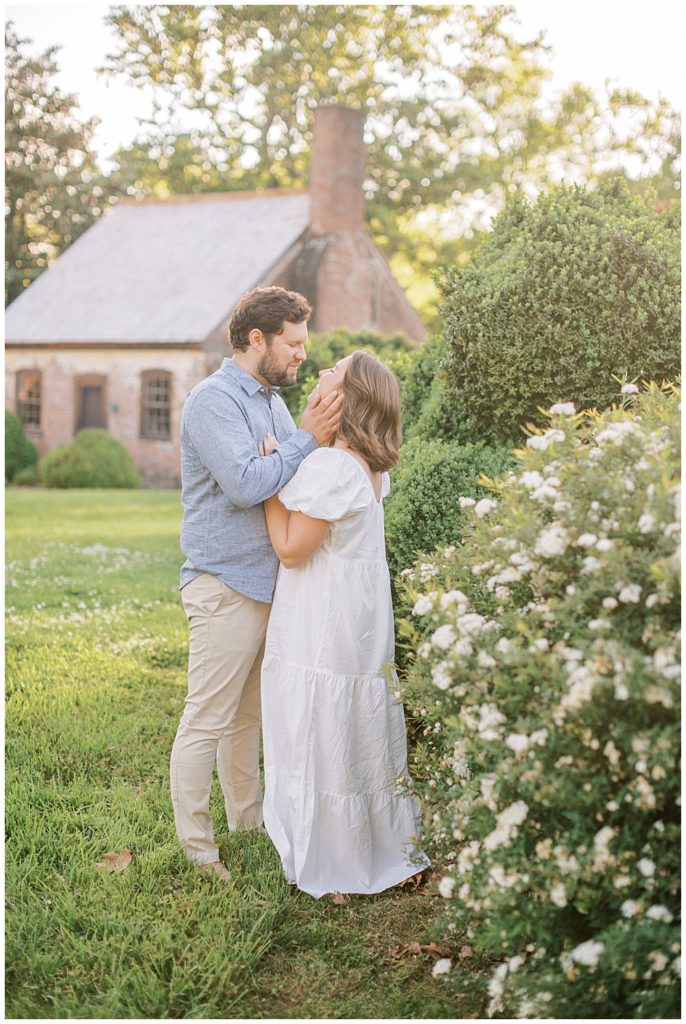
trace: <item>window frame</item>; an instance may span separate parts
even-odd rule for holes
[[[31,431],[41,431],[42,413],[43,371],[33,368],[27,368],[16,371],[15,392],[16,413],[22,424],[25,429]],[[25,399],[21,397],[21,394],[24,378],[28,376],[36,376],[38,383],[38,395],[37,400],[33,399]],[[23,407],[28,405],[37,408],[37,421],[25,419],[22,413]]]
[[[140,402],[139,435],[141,439],[148,441],[170,442],[172,438],[172,405],[173,375],[171,371],[159,368],[142,371],[140,377]],[[150,399],[147,393],[147,388],[153,381],[157,382],[164,381],[166,388],[166,399]],[[162,431],[151,426],[151,414],[158,413],[161,409],[164,413],[166,420],[166,429]]]

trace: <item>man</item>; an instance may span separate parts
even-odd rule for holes
[[[256,828],[262,824],[262,796],[259,778],[260,672],[265,635],[279,561],[269,541],[262,502],[285,486],[307,454],[330,441],[339,423],[343,397],[337,394],[310,400],[297,429],[276,389],[294,384],[300,364],[304,361],[311,307],[302,295],[275,286],[249,291],[237,305],[228,328],[234,355],[191,391],[184,406],[181,428],[182,493],[183,515],[181,546],[187,558],[181,569],[182,602],[190,625],[188,696],[171,755],[171,789],[177,833],[190,860],[224,880],[230,876],[218,858],[209,806],[213,765],[216,760],[230,830]],[[280,443],[269,459],[258,455],[258,445],[268,432]]]

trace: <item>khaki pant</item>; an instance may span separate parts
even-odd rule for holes
[[[190,644],[187,698],[171,755],[171,791],[177,834],[189,858],[199,864],[209,863],[218,859],[209,807],[213,767],[215,760],[225,801],[229,830],[257,828],[262,824],[262,795],[259,776],[260,706],[260,672],[270,605],[253,600],[233,590],[216,577],[203,572],[181,590],[183,604],[190,626]]]

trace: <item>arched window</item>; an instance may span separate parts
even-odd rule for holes
[[[17,414],[24,425],[39,428],[41,420],[41,395],[42,375],[40,371],[34,370],[22,370],[17,373],[16,382],[16,402]]]
[[[143,372],[141,376],[141,437],[158,440],[169,440],[171,436],[171,396],[172,376],[170,372],[162,370],[149,370]]]

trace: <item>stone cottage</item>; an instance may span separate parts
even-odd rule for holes
[[[81,427],[103,427],[126,445],[147,486],[179,485],[179,424],[183,403],[192,386],[214,370],[229,351],[227,328],[234,305],[252,287],[276,284],[302,292],[314,306],[311,332],[338,327],[375,329],[383,333],[401,331],[419,343],[424,334],[423,326],[364,227],[364,171],[363,112],[329,104],[316,110],[309,189],[175,196],[165,200],[122,201],[78,239],[45,273],[13,301],[6,311],[6,407],[18,414],[40,453],[70,441]]]

